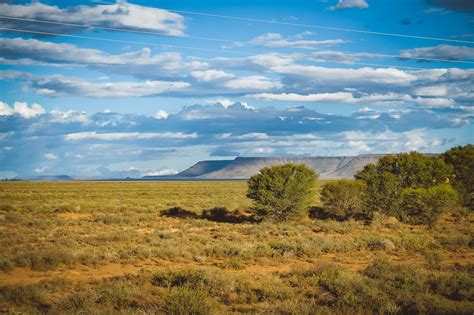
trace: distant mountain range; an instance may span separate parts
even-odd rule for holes
[[[16,180],[37,181],[64,181],[87,180],[163,180],[238,180],[247,179],[264,167],[289,163],[305,164],[318,172],[320,179],[336,179],[353,178],[356,173],[366,165],[372,163],[376,163],[383,155],[377,155],[372,155],[347,156],[293,157],[238,157],[232,160],[216,160],[202,161],[198,162],[189,168],[175,175],[159,176],[145,176],[141,178],[94,178],[74,177],[67,175],[47,175],[32,177],[25,177],[19,178]]]
[[[238,157],[233,160],[216,160],[202,161],[197,163],[191,167],[173,176],[146,176],[142,178],[146,180],[161,179],[165,178],[178,180],[183,179],[217,180],[230,179],[234,180],[241,179],[247,179],[254,174],[258,173],[261,168],[268,166],[291,163],[305,164],[314,169],[319,173],[321,179],[334,179],[353,178],[356,172],[362,169],[366,165],[372,163],[376,163],[380,157],[385,155],[360,155],[358,156],[311,157]]]

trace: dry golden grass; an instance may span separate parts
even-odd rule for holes
[[[114,312],[131,313],[182,312],[208,313],[247,312],[305,313],[362,312],[426,312],[473,313],[473,214],[447,213],[432,231],[420,226],[409,226],[388,218],[377,216],[371,224],[353,221],[340,222],[307,219],[303,221],[280,224],[243,222],[237,223],[216,222],[200,218],[177,218],[160,216],[161,211],[176,207],[199,214],[214,207],[224,207],[243,218],[251,203],[245,196],[246,182],[68,182],[62,183],[12,182],[0,184],[0,311],[20,311],[28,313],[107,313]],[[387,239],[395,245],[395,249],[383,249]],[[317,193],[313,204],[318,205]],[[177,308],[182,303],[185,310]]]

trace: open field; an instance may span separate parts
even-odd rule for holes
[[[24,182],[6,182],[0,185],[0,312],[55,313],[186,313],[192,310],[195,314],[245,312],[253,313],[266,312],[293,314],[335,313],[474,313],[474,216],[469,213],[447,212],[430,232],[425,226],[405,225],[391,218],[377,216],[370,224],[362,222],[307,219],[302,222],[278,224],[249,222],[247,212],[251,202],[245,197],[246,182],[66,182],[62,183]],[[225,207],[232,212],[228,217],[204,218],[194,215],[215,207]],[[159,213],[177,206],[187,211],[187,218],[163,216]],[[218,222],[233,217],[233,223]],[[315,207],[319,201],[316,193],[314,200]]]

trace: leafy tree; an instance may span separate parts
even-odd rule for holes
[[[354,181],[346,180],[340,180],[336,182],[330,182],[324,185],[321,194],[321,200],[323,203],[325,210],[334,216],[346,219],[348,218],[360,216],[363,211],[363,196],[365,188],[364,182],[359,180]]]
[[[365,183],[366,189],[363,198],[364,208],[368,213],[375,212],[382,212],[388,215],[397,216],[398,208],[395,206],[402,189],[400,182],[396,175],[388,172],[379,172],[374,164],[370,165],[366,166],[364,170],[356,175],[356,178],[361,180]]]
[[[451,165],[453,169],[454,175],[451,183],[454,188],[459,192],[461,204],[471,210],[474,210],[474,145],[468,144],[469,145],[455,147],[445,152],[441,157],[445,162],[447,164]]]
[[[393,155],[388,155],[379,159],[376,165],[372,164],[366,166],[363,170],[356,174],[356,178],[364,181],[367,187],[364,199],[364,204],[367,211],[377,211],[400,217],[400,212],[397,201],[399,200],[402,190],[406,188],[427,188],[432,187],[446,183],[452,175],[452,167],[448,165],[441,159],[416,152],[412,152]]]
[[[445,207],[456,202],[457,198],[457,193],[450,185],[440,185],[435,187],[425,188],[407,188],[402,191],[398,205],[401,211],[401,220],[413,224],[427,224],[431,229],[437,220]]]
[[[248,181],[248,190],[247,197],[254,201],[254,210],[257,215],[278,222],[294,219],[301,218],[307,210],[310,200],[315,182],[318,176],[316,172],[303,164],[293,164],[288,164],[262,168],[259,173],[251,177]]]
[[[389,173],[395,175],[401,187],[407,188],[410,187],[430,187],[446,183],[446,180],[452,175],[452,167],[446,164],[442,159],[438,159],[432,156],[415,152],[411,152],[409,153],[402,153],[395,155],[388,155],[380,159],[379,160],[375,167],[376,174]],[[356,175],[362,179],[366,170],[365,169]]]

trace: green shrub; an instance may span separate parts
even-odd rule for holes
[[[445,152],[441,157],[445,162],[453,167],[454,175],[452,182],[453,187],[459,192],[461,199],[461,204],[471,210],[474,210],[474,145],[468,144],[469,145],[455,147]]]
[[[168,271],[158,272],[152,276],[151,283],[156,286],[169,288],[186,287],[196,290],[204,290],[212,296],[217,297],[226,301],[231,294],[235,291],[238,284],[234,278],[225,273],[213,271],[209,271],[202,269],[190,269],[192,270]]]
[[[4,272],[9,272],[13,270],[14,266],[13,262],[9,259],[8,258],[4,258],[0,257],[0,270]]]
[[[446,206],[451,205],[456,201],[457,197],[456,191],[448,185],[442,185],[428,188],[407,188],[403,190],[400,197],[399,208],[401,213],[400,218],[403,221],[413,224],[425,224],[432,228],[434,224]]]
[[[20,285],[16,286],[6,286],[0,287],[0,302],[4,302],[7,301],[17,305],[25,305],[36,306],[40,305],[44,303],[44,292],[36,286],[32,285]]]
[[[303,217],[309,206],[313,188],[318,175],[311,169],[303,164],[286,164],[263,168],[258,174],[252,176],[248,181],[248,190],[247,197],[254,201],[254,210],[258,216],[264,217],[276,222],[280,222]]]
[[[452,176],[453,170],[451,166],[445,163],[443,159],[415,152],[388,155],[380,159],[376,165],[372,164],[365,166],[363,170],[357,173],[355,177],[365,182],[367,188],[364,195],[364,208],[370,212],[381,212],[392,216],[401,217],[399,205],[400,197],[404,189],[411,188],[428,188],[446,184]]]
[[[164,304],[165,312],[168,314],[184,315],[191,314],[199,315],[203,314],[204,315],[217,313],[219,305],[216,301],[209,297],[207,291],[200,289],[195,289],[187,287],[178,287],[176,288],[171,288],[165,297]]]
[[[358,180],[354,181],[345,180],[341,180],[336,182],[331,182],[324,185],[321,194],[321,201],[323,202],[325,210],[327,211],[329,215],[338,218],[346,219],[354,217],[359,217],[362,215],[363,205],[363,197],[365,186],[364,182]]]

